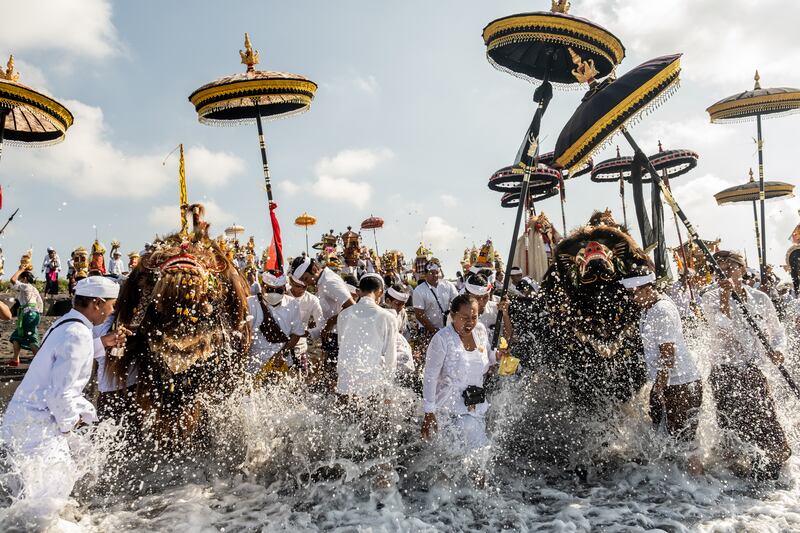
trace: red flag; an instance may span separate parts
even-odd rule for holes
[[[276,242],[272,241],[267,252],[267,257],[263,267],[265,271],[273,271],[278,270],[278,264],[276,254],[275,243]]]
[[[283,272],[283,263],[282,242],[280,226],[275,212],[277,205],[275,202],[271,202],[269,206],[271,223],[273,232],[273,240],[270,246],[269,254],[270,262],[274,264],[271,268],[279,272]]]
[[[2,186],[0,184],[0,209],[2,209],[3,194],[2,190]]]

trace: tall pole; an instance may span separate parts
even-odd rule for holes
[[[752,204],[754,219],[754,223],[756,242],[757,251],[758,255],[759,267],[761,267],[762,263],[762,259],[763,251],[762,253],[761,233],[759,229],[759,221],[756,201],[754,200]],[[754,183],[754,180],[752,168],[751,168],[749,173],[750,183]]]
[[[256,119],[262,163],[266,190],[270,204],[273,202],[273,197],[272,193],[271,180],[266,151],[265,138],[263,132],[262,122],[260,112],[260,107],[257,100],[254,100],[256,111]]]
[[[307,256],[310,256],[309,250],[308,235],[308,225],[304,225],[305,233],[306,253]]]
[[[721,269],[717,261],[686,216],[650,161],[645,157],[647,168],[653,181],[653,186],[659,187],[665,199],[672,207],[686,228],[689,236],[702,251],[711,269],[720,280],[729,280],[727,276]],[[731,296],[736,303],[743,317],[756,335],[766,352],[771,354],[774,350],[771,345],[770,340],[750,312],[741,297],[736,291],[732,291]],[[776,365],[789,387],[797,397],[800,397],[800,389],[786,368],[782,364]],[[644,153],[624,126],[621,131],[637,155]]]
[[[375,244],[375,249],[377,257],[378,256],[380,256],[378,245],[377,237],[376,232],[376,228],[373,228],[373,232]]]
[[[760,270],[762,287],[766,285],[766,257],[767,253],[766,244],[765,211],[765,191],[764,174],[762,129],[760,113],[757,117],[757,138],[758,158],[759,180],[759,191],[760,213],[761,218],[760,222],[761,238]]]
[[[0,160],[2,157],[3,145],[5,126],[6,117],[11,111],[7,109],[0,109]]]

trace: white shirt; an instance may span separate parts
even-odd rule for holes
[[[289,298],[297,301],[300,307],[300,317],[304,332],[308,331],[311,338],[318,338],[324,325],[322,318],[322,311],[319,298],[305,290],[302,295],[297,298],[288,293],[286,294]],[[295,348],[295,352],[301,354],[307,353],[308,347],[307,337],[302,337],[298,342]],[[309,326],[313,320],[314,326],[309,332]]]
[[[317,283],[317,294],[321,306],[323,322],[327,322],[332,317],[340,313],[344,304],[351,299],[350,291],[342,278],[326,266],[323,270]]]
[[[433,287],[425,281],[421,281],[414,290],[412,294],[413,308],[422,310],[429,321],[436,327],[441,328],[445,326],[443,312],[446,314],[453,298],[457,296],[458,292],[454,284],[446,280],[440,279],[436,287]]]
[[[381,308],[371,297],[363,297],[354,305],[344,310],[339,314],[337,323],[339,347],[337,366],[337,393],[367,397],[384,393],[391,387],[395,376],[397,362],[396,345],[398,335],[396,314],[391,311]]]
[[[23,307],[29,304],[34,304],[36,309],[39,313],[43,313],[43,301],[39,292],[34,285],[20,282],[11,282],[11,288],[15,293],[15,297],[21,307]]]
[[[88,423],[96,420],[95,407],[81,394],[91,376],[93,360],[97,352],[104,350],[101,341],[92,337],[92,325],[82,313],[73,309],[51,326],[39,351],[33,359],[22,381],[16,390],[7,408],[3,421],[3,432],[18,424],[27,425],[30,434],[38,431],[40,438],[44,431],[54,434],[71,431],[81,419]],[[59,326],[63,321],[77,318],[80,322],[72,322]]]
[[[100,393],[110,392],[123,389],[131,386],[137,384],[138,374],[136,367],[132,366],[128,372],[126,385],[119,385],[106,371],[106,361],[107,353],[104,347],[102,350],[98,349],[95,353],[95,359],[97,362],[97,375],[98,389]],[[111,314],[104,323],[93,328],[93,338],[98,339],[110,332],[116,315]]]
[[[251,296],[247,298],[252,332],[252,341],[248,366],[248,372],[257,373],[269,359],[283,347],[286,343],[271,343],[267,341],[264,335],[259,329],[264,320],[264,316],[260,301],[258,296]],[[303,335],[305,331],[300,316],[300,307],[297,301],[284,295],[280,304],[276,306],[265,304],[283,333],[288,337],[292,335]]]
[[[716,288],[703,294],[702,300],[704,313],[713,337],[719,341],[715,351],[716,360],[714,364],[729,364],[739,366],[757,363],[766,354],[761,342],[743,317],[738,305],[731,296],[729,306],[731,318],[725,316],[719,309],[720,289]],[[747,296],[745,305],[751,315],[767,336],[772,349],[785,354],[787,341],[785,331],[779,320],[773,304],[768,295],[748,286],[743,286]]]
[[[677,307],[681,317],[693,317],[695,316],[691,306],[691,294],[694,294],[696,304],[701,304],[701,300],[699,292],[696,288],[693,287],[692,292],[679,281],[674,281],[669,289],[669,295]]]
[[[680,385],[700,380],[701,376],[695,359],[688,349],[685,342],[679,310],[671,299],[666,296],[641,313],[639,329],[643,344],[645,362],[648,368],[650,379],[654,382],[661,365],[660,356],[660,346],[666,344],[674,344],[675,362],[669,373],[668,385]]]
[[[42,271],[48,273],[54,270],[59,272],[61,269],[60,259],[57,253],[51,258],[48,253],[43,260]]]
[[[486,328],[487,332],[492,332],[496,324],[498,313],[498,309],[497,302],[491,299],[487,303],[485,307],[484,311],[479,317],[479,321]]]
[[[491,347],[487,329],[479,322],[471,332],[477,348],[471,352],[466,350],[458,334],[451,324],[442,329],[434,335],[427,349],[423,385],[423,408],[425,413],[446,413],[460,415],[469,413],[461,393],[469,386],[483,387],[485,373],[496,361],[494,352]],[[489,403],[484,402],[475,406],[475,414],[480,415],[485,414]]]
[[[117,259],[112,258],[109,263],[109,267],[108,272],[111,275],[119,277],[123,275],[124,268],[124,264],[121,258],[115,258]]]

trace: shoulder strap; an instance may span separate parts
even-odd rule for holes
[[[259,296],[258,300],[262,310],[263,318],[262,322],[259,327],[260,332],[263,334],[268,343],[285,343],[289,341],[289,338],[284,334],[279,325],[273,316],[270,309],[265,304],[262,298]]]
[[[44,346],[45,342],[49,337],[52,332],[61,326],[65,324],[72,323],[76,322],[83,323],[80,319],[74,318],[66,319],[62,321],[57,323],[51,327],[45,336],[40,344],[40,348]]]
[[[429,288],[440,311],[444,318],[446,325],[446,319],[447,313],[442,307],[438,299],[438,297],[433,287],[426,283]]]

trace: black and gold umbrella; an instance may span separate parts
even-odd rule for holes
[[[200,122],[208,125],[257,124],[264,177],[277,256],[277,264],[282,268],[283,253],[280,238],[280,229],[276,215],[262,123],[262,117],[267,120],[281,118],[304,112],[309,109],[317,87],[316,83],[300,75],[283,72],[254,70],[255,65],[259,63],[259,52],[253,49],[248,34],[245,34],[244,51],[240,50],[241,63],[247,66],[246,72],[217,79],[195,90],[189,97],[189,101],[194,105]]]
[[[753,211],[756,241],[756,246],[759,258],[759,264],[761,265],[763,261],[761,232],[765,228],[759,226],[759,220],[756,204],[761,198],[762,184],[755,182],[752,168],[749,172],[749,180],[747,183],[727,188],[715,194],[714,198],[720,206],[738,203],[751,202]],[[794,185],[788,183],[778,182],[763,182],[764,200],[778,199],[783,198],[787,199],[794,196]]]
[[[527,199],[530,173],[538,164],[540,122],[552,97],[552,84],[563,85],[572,85],[580,83],[595,84],[597,79],[609,76],[624,57],[626,51],[618,38],[600,26],[585,19],[568,14],[569,0],[552,0],[550,11],[533,12],[517,14],[494,20],[483,29],[483,36],[488,60],[496,68],[527,80],[542,83],[534,92],[533,100],[538,104],[514,164],[521,164],[525,170],[519,196],[523,199]],[[517,238],[526,201],[519,201],[509,257],[514,257]],[[508,291],[512,261],[508,261],[503,290]],[[501,314],[498,317],[493,343],[496,347],[499,338]]]
[[[560,190],[558,186],[554,184],[554,186],[539,188],[528,188],[528,200],[530,206],[538,202],[553,197],[559,194]],[[517,208],[519,205],[522,192],[518,191],[505,193],[501,198],[501,206],[505,208]]]
[[[680,54],[656,58],[644,63],[616,80],[590,90],[559,136],[556,146],[556,166],[570,169],[578,165],[596,151],[620,129],[634,151],[634,172],[638,172],[637,166],[641,165],[649,171],[653,184],[658,188],[686,228],[691,238],[704,254],[710,267],[720,280],[725,280],[726,276],[707,246],[706,242],[702,240],[652,163],[644,154],[626,127],[633,120],[667,98],[677,86],[680,69]],[[746,320],[758,337],[767,352],[771,353],[772,349],[769,339],[750,313],[737,292],[733,291],[732,295]],[[795,394],[800,398],[800,389],[783,366],[779,364],[778,368]]]
[[[67,130],[73,123],[73,116],[69,110],[57,101],[19,82],[20,75],[15,69],[13,55],[8,60],[6,71],[0,70],[0,157],[2,153],[2,147],[4,142],[14,145],[37,146],[46,146],[63,141]]]
[[[712,123],[725,123],[750,121],[755,119],[757,126],[757,140],[761,226],[761,240],[759,248],[761,279],[763,284],[766,279],[766,244],[764,196],[765,192],[762,127],[762,116],[773,117],[800,112],[800,89],[783,87],[763,89],[760,84],[760,76],[756,70],[754,89],[733,95],[717,102],[707,109]]]

